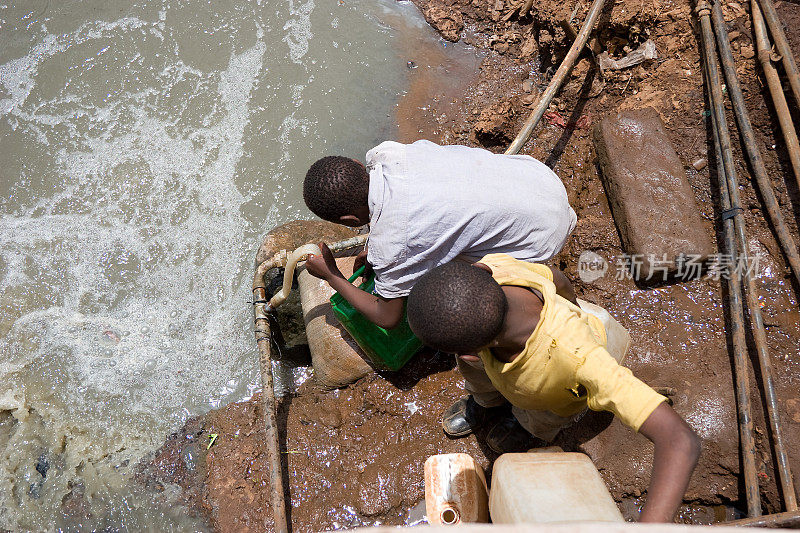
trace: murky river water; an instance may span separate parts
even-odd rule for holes
[[[64,511],[82,516],[85,528],[185,530],[199,527],[173,501],[172,489],[154,498],[130,484],[134,464],[189,416],[250,395],[259,386],[248,299],[254,253],[261,236],[274,225],[307,214],[301,198],[302,177],[309,164],[325,153],[361,154],[394,131],[393,108],[407,81],[406,59],[394,52],[398,39],[436,39],[410,4],[387,0],[153,2],[28,0],[0,5],[0,430],[0,528],[40,530],[67,527]]]

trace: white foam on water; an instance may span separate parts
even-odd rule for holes
[[[5,519],[3,526],[34,524],[34,516],[67,492],[69,478],[93,462],[103,485],[123,483],[114,472],[124,461],[131,462],[163,441],[166,429],[177,427],[192,412],[220,405],[233,394],[252,393],[254,375],[245,386],[224,376],[238,375],[236,354],[248,354],[252,349],[237,329],[249,291],[233,278],[251,253],[243,238],[246,224],[239,210],[245,199],[232,181],[242,150],[251,94],[262,67],[266,44],[262,41],[231,57],[226,71],[206,74],[178,62],[160,74],[166,89],[155,87],[109,102],[106,107],[80,103],[80,98],[68,97],[48,104],[78,103],[89,122],[88,133],[75,134],[55,152],[55,163],[66,185],[51,195],[43,195],[27,209],[26,216],[5,216],[0,223],[4,272],[0,288],[5,295],[17,293],[18,312],[4,319],[2,392],[18,396],[12,415],[22,423],[34,417],[42,422],[41,446],[59,456],[68,475],[49,477],[62,490],[50,490],[53,497],[27,501],[18,477],[35,478],[30,458],[11,453],[5,457],[3,473],[10,486],[19,485],[22,495],[0,490],[2,508],[27,507],[27,511]],[[128,19],[82,27],[70,36],[47,36],[27,56],[1,65],[2,81],[10,97],[2,101],[2,111],[21,129],[35,130],[73,120],[69,113],[39,115],[40,104],[26,104],[35,86],[38,67],[43,61],[81,42],[143,27],[141,21]],[[219,108],[203,128],[180,132],[149,103],[186,78],[216,84]],[[99,414],[112,405],[126,406],[129,419],[118,424]],[[18,431],[10,440],[29,441],[29,431]],[[46,133],[35,131],[42,144],[49,144]],[[218,295],[216,305],[208,306],[208,294]]]
[[[289,48],[290,59],[295,63],[300,63],[302,59],[308,52],[309,46],[309,42],[313,36],[311,29],[311,15],[315,5],[314,0],[307,0],[304,2],[299,2],[295,0],[289,0],[289,10],[292,16],[286,23],[283,28],[286,33],[284,40]]]

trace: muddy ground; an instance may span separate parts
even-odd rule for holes
[[[680,521],[706,523],[729,518],[744,508],[726,310],[726,285],[713,277],[656,287],[641,287],[618,272],[624,254],[595,164],[590,129],[605,113],[652,106],[659,113],[684,165],[708,233],[721,248],[716,174],[711,149],[696,33],[689,3],[682,0],[619,0],[607,3],[596,32],[600,47],[618,58],[648,38],[656,43],[659,59],[625,70],[601,74],[589,55],[582,58],[545,119],[522,151],[549,164],[564,181],[579,224],[555,264],[565,270],[582,298],[604,306],[628,328],[634,341],[626,364],[649,385],[675,388],[674,407],[703,438],[703,453],[687,493]],[[317,390],[311,380],[281,402],[279,411],[295,532],[362,525],[413,523],[424,514],[423,462],[429,454],[467,452],[489,469],[494,457],[478,436],[449,440],[440,428],[440,412],[462,395],[461,382],[450,357],[424,351],[401,374],[370,375],[350,387],[328,392]],[[479,145],[501,152],[514,135],[570,44],[558,22],[574,14],[574,26],[580,26],[589,2],[538,1],[525,16],[509,12],[510,0],[415,0],[429,22],[451,41],[459,39],[476,47],[476,55],[462,63],[413,69],[410,93],[398,108],[399,140],[411,141],[421,137],[444,143]],[[258,531],[269,525],[267,475],[258,397],[191,420],[181,432],[169,438],[151,462],[141,464],[139,480],[157,490],[167,482],[182,485],[186,504],[206,519],[211,529],[221,531]],[[763,212],[737,142],[735,146],[751,252],[760,255],[758,286],[774,364],[784,433],[793,470],[800,473],[800,323],[795,286]],[[651,462],[652,445],[606,415],[594,413],[555,441],[565,449],[589,453],[628,518],[634,518],[646,492]],[[724,6],[741,83],[775,190],[796,240],[800,197],[767,93],[758,76],[747,3],[725,2]],[[782,511],[760,391],[754,379],[752,390],[764,512]],[[577,272],[578,256],[588,249],[609,261],[609,273],[592,283],[582,283]],[[800,5],[781,1],[776,5],[786,24],[796,57],[800,57]],[[429,66],[433,52],[408,47],[409,61]],[[476,72],[464,66],[470,61],[481,64]]]

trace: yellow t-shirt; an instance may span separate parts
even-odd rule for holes
[[[544,265],[519,261],[506,254],[489,254],[479,261],[492,269],[494,279],[501,285],[510,285],[533,288],[542,293],[544,302],[539,322],[527,342],[524,350],[510,364],[497,360],[488,348],[479,352],[487,374],[498,391],[515,406],[528,410],[547,410],[564,417],[573,416],[587,407],[596,411],[610,411],[624,423],[636,431],[665,398],[634,376],[630,370],[620,365],[606,350],[606,337],[605,330],[600,320],[557,294],[551,270]]]

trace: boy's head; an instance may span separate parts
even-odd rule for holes
[[[504,292],[488,271],[461,261],[453,261],[431,270],[418,280],[409,294],[407,305],[407,317],[412,331],[427,345],[446,352],[454,353],[473,354],[490,344],[499,335],[504,322],[508,306]]]
[[[358,161],[343,156],[326,156],[315,162],[308,171],[304,180],[303,193],[305,203],[312,212],[321,218],[328,221],[356,227],[366,224],[369,220],[368,194],[369,186],[369,176],[364,166]]]

